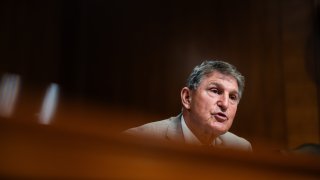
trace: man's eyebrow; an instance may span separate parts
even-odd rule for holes
[[[221,86],[223,85],[217,82],[210,82],[209,85],[212,85]]]
[[[210,82],[209,85],[210,87],[212,85],[220,87],[224,87],[221,83],[215,82]],[[230,93],[234,93],[238,95],[239,97],[239,91],[237,90],[231,90]]]
[[[229,93],[232,94],[233,94],[233,93],[237,95],[239,97],[240,96],[239,91],[235,90],[233,90]]]

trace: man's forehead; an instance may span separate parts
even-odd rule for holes
[[[231,75],[227,74],[224,74],[217,71],[214,71],[214,72],[207,74],[202,80],[200,84],[205,83],[204,85],[212,85],[223,86],[227,86],[238,92],[238,84],[236,78]]]
[[[224,80],[237,83],[237,81],[235,77],[229,74],[222,73],[218,71],[213,71],[213,72],[206,74],[203,79],[217,79]]]

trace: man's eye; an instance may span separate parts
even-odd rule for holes
[[[209,90],[212,92],[218,94],[219,92],[219,90],[214,88]]]
[[[238,98],[236,95],[230,95],[230,99],[235,101],[239,99]]]

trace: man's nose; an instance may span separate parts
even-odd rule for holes
[[[222,94],[219,98],[218,102],[217,103],[219,107],[220,107],[222,111],[226,111],[228,108],[229,104],[229,100],[228,95],[224,94]]]

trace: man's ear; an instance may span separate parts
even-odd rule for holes
[[[190,109],[191,99],[191,91],[188,87],[184,87],[181,91],[181,99],[183,107],[188,110]]]

